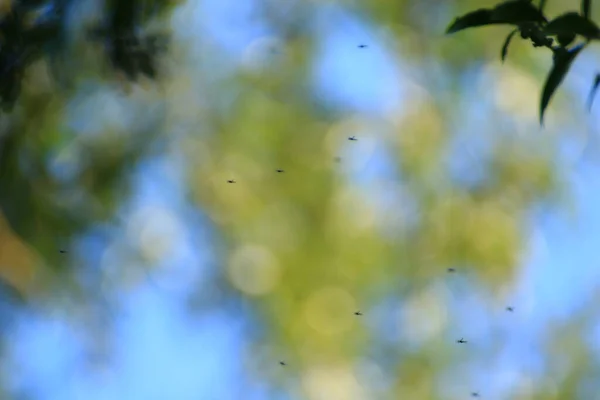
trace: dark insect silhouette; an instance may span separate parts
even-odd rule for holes
[[[232,179],[231,180],[227,180],[228,183],[236,183],[236,181]]]
[[[363,315],[362,312],[358,311],[357,310],[354,314],[358,316],[362,316]]]
[[[362,44],[357,47],[362,48],[364,48],[369,47],[367,45],[363,44]]]
[[[353,141],[357,141],[358,139],[357,140],[355,136],[352,136],[348,138],[348,140]]]
[[[276,172],[281,173],[285,172],[284,171],[283,169],[277,169]]]
[[[471,395],[473,397],[475,397],[479,398],[480,396],[478,392],[472,392]]]
[[[280,361],[279,364],[283,366],[286,366],[287,365],[284,361]]]
[[[448,267],[447,272],[451,273],[455,272],[455,269],[453,268],[449,268]]]
[[[462,338],[459,340],[457,340],[457,343],[460,343],[463,344],[468,342],[466,341]]]
[[[514,310],[514,308],[510,306],[505,308],[507,309],[506,310],[510,312],[513,312]]]
[[[64,254],[68,253],[67,252],[66,250],[59,250],[59,253]]]

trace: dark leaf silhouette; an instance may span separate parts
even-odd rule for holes
[[[492,10],[488,9],[480,9],[469,13],[461,17],[456,18],[454,22],[447,28],[446,33],[449,34],[453,33],[469,28],[483,26],[493,24],[492,17]]]
[[[569,12],[559,16],[547,24],[544,28],[544,32],[549,35],[556,35],[575,34],[583,36],[589,39],[600,39],[600,29],[594,22],[574,12]]]
[[[586,18],[590,18],[591,0],[582,0],[581,7],[581,11],[582,15]]]
[[[519,24],[527,22],[547,22],[547,20],[541,11],[530,2],[522,0],[511,0],[500,4],[495,7],[492,12],[492,20],[499,23],[514,24]]]
[[[548,22],[544,16],[534,5],[527,1],[521,0],[511,0],[498,5],[493,9],[479,9],[457,18],[446,30],[446,34],[454,33],[469,28],[495,24],[506,24],[519,25],[528,22]]]
[[[561,47],[566,47],[569,45],[575,40],[576,36],[574,33],[564,33],[566,34],[561,34],[557,35],[557,40]]]
[[[548,76],[543,89],[540,106],[540,124],[543,124],[543,119],[544,113],[555,91],[559,87],[570,68],[572,63],[575,58],[586,45],[582,44],[572,49],[568,50],[560,48],[554,52],[553,66]]]
[[[513,36],[520,30],[516,29],[509,33],[509,34],[506,38],[502,48],[501,55],[501,59],[503,63],[507,55],[509,45],[511,41]]]
[[[594,82],[590,91],[587,104],[588,104],[588,111],[591,111],[595,94],[597,90],[600,85],[600,73],[597,73],[595,77]]]

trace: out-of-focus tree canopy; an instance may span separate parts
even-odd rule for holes
[[[86,138],[67,124],[74,120],[88,118],[80,108],[82,86],[97,86],[98,91],[110,89],[111,84],[120,83],[120,90],[127,89],[121,76],[135,82],[140,75],[156,79],[160,52],[165,43],[166,14],[177,2],[169,0],[86,2],[64,0],[48,1],[24,1],[5,2],[0,24],[1,41],[0,54],[0,97],[4,106],[0,139],[0,204],[3,216],[12,231],[34,249],[41,258],[36,261],[30,256],[23,258],[20,252],[9,246],[2,252],[7,264],[17,263],[7,273],[21,291],[29,285],[33,275],[62,269],[64,257],[59,251],[73,235],[112,215],[123,194],[118,188],[127,180],[127,169],[143,155],[155,128],[157,120],[136,121],[133,129],[146,131],[137,138],[128,138],[113,128],[112,140],[105,140],[106,128],[86,126],[84,130],[102,132],[97,139]],[[69,153],[78,158],[77,175],[66,181],[62,172],[52,171],[51,162],[61,164],[60,153],[65,154],[66,147],[72,147]],[[145,32],[153,27],[164,31]],[[72,169],[73,160],[69,160],[67,168]],[[45,263],[50,268],[37,268]],[[97,106],[106,106],[102,100]],[[72,116],[67,123],[65,115]]]
[[[0,277],[29,304],[74,300],[70,307],[93,308],[100,295],[127,288],[140,267],[168,261],[170,238],[143,229],[146,220],[161,217],[150,213],[132,225],[127,222],[131,198],[136,195],[135,179],[149,158],[162,157],[182,168],[185,184],[179,188],[188,203],[204,213],[214,235],[217,270],[214,296],[196,292],[189,301],[195,308],[230,306],[232,299],[245,305],[238,310],[253,321],[247,360],[242,360],[250,374],[306,399],[463,399],[474,391],[489,396],[467,376],[500,363],[506,343],[501,319],[526,257],[534,210],[568,205],[564,165],[557,160],[566,125],[579,128],[567,88],[555,96],[542,131],[538,125],[538,95],[550,61],[526,44],[513,43],[503,66],[498,58],[507,28],[488,27],[444,37],[449,20],[480,7],[494,7],[492,1],[292,1],[256,0],[243,5],[232,1],[230,14],[213,16],[238,35],[243,26],[253,34],[240,51],[217,41],[209,25],[200,1],[55,1],[15,1],[4,6],[0,54],[0,96],[10,104],[0,116]],[[578,320],[542,334],[543,368],[532,372],[515,366],[519,374],[505,395],[512,399],[573,399],[580,384],[597,394],[597,362],[577,336],[589,319],[587,307]],[[342,81],[335,67],[322,67],[328,53],[343,45],[349,46],[338,54],[366,66],[371,58],[384,59],[393,81],[378,86],[401,92],[400,99],[368,108],[343,102],[326,84]],[[82,234],[99,233],[119,240],[112,252],[94,263],[77,243]],[[476,301],[487,327],[470,330],[469,321],[461,320],[459,303]],[[12,36],[3,28],[26,13],[28,32],[44,29],[43,34]],[[366,26],[371,36],[339,33],[335,26]],[[576,1],[553,2],[545,8],[555,14]],[[106,259],[119,260],[118,268],[105,271]],[[272,362],[286,359],[285,373]],[[456,342],[462,335],[468,340],[464,347]],[[361,79],[378,80],[383,77],[364,75]]]

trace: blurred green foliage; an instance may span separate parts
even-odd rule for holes
[[[328,2],[292,2],[283,14],[280,1],[259,1],[255,17],[274,29],[275,57],[258,41],[254,44],[265,61],[254,67],[227,57],[210,38],[175,36],[164,58],[165,72],[158,80],[124,83],[117,78],[119,66],[129,70],[86,36],[88,26],[81,25],[61,45],[58,60],[50,54],[38,58],[26,69],[22,91],[11,113],[1,115],[0,146],[0,274],[26,296],[47,296],[69,289],[86,301],[86,292],[73,277],[80,265],[59,250],[92,226],[116,218],[115,211],[130,198],[132,171],[145,155],[166,152],[175,147],[182,151],[190,199],[209,216],[226,248],[221,255],[222,276],[228,286],[251,304],[267,334],[254,342],[244,363],[257,378],[285,384],[284,374],[270,364],[285,355],[288,374],[298,373],[301,385],[288,384],[304,398],[448,399],[437,383],[450,372],[455,379],[467,372],[466,361],[485,363],[495,350],[481,347],[478,352],[456,348],[457,332],[449,306],[462,282],[486,294],[480,299],[488,309],[503,309],[526,251],[530,210],[541,203],[563,200],[562,173],[555,161],[557,141],[550,127],[543,133],[536,126],[537,105],[521,106],[521,98],[537,98],[529,83],[541,81],[545,66],[530,47],[514,43],[505,65],[500,67],[498,53],[507,32],[496,27],[482,29],[477,33],[443,37],[448,18],[492,1],[418,1],[330,2],[354,12],[377,29],[378,38],[408,70],[409,98],[406,107],[375,118],[332,111],[311,86],[311,70],[318,52],[318,34],[309,22]],[[479,65],[499,80],[483,88],[496,96],[495,106],[479,129],[494,150],[478,159],[477,167],[488,172],[484,180],[468,188],[450,174],[447,159],[472,157],[468,148],[451,146],[462,124],[467,123],[461,99],[470,93],[461,86],[466,68]],[[566,373],[557,378],[551,391],[538,376],[521,376],[510,399],[572,399],[578,383],[594,366],[582,343],[564,338],[581,329],[570,325],[549,335],[546,365],[571,360]],[[393,159],[396,178],[377,182],[392,193],[394,206],[374,205],[371,197],[350,182],[346,173],[351,159],[335,160],[347,146],[364,146],[369,136],[383,142]],[[153,11],[144,23],[165,29],[178,7],[166,1],[141,2]],[[363,321],[378,319],[381,326],[394,326],[394,345],[388,344]],[[372,316],[365,312],[389,297],[396,301],[390,315]],[[55,61],[67,83],[48,72]],[[506,97],[501,90],[510,85],[524,91]],[[558,107],[548,126],[565,121]],[[66,178],[54,170],[61,167],[75,171]],[[555,343],[566,343],[574,350],[560,352]],[[360,377],[356,370],[371,370],[372,379]],[[465,396],[475,389],[485,394],[485,388],[470,388],[465,382]],[[500,336],[488,346],[503,347]],[[457,268],[456,276],[449,275],[446,268]],[[360,139],[355,143],[346,141],[352,134]],[[526,379],[535,383],[523,390]],[[81,18],[92,14],[81,9]]]

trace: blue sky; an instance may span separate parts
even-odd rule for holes
[[[199,212],[181,196],[185,176],[174,150],[140,165],[134,198],[123,209],[121,220],[126,222],[131,215],[140,215],[136,223],[127,223],[122,231],[118,225],[109,228],[112,236],[110,240],[98,233],[82,239],[80,249],[90,263],[102,267],[111,264],[100,254],[112,254],[115,260],[132,250],[119,245],[129,229],[141,230],[150,237],[167,229],[179,238],[167,255],[158,253],[146,283],[133,291],[115,290],[120,306],[112,311],[115,319],[111,359],[90,369],[83,352],[86,339],[65,323],[59,311],[41,315],[23,315],[13,335],[14,345],[10,351],[12,388],[25,390],[36,399],[93,400],[116,399],[273,399],[273,393],[259,383],[249,381],[242,369],[245,343],[242,334],[246,318],[236,309],[203,314],[194,320],[189,318],[180,300],[191,290],[208,290],[216,268],[210,229]],[[511,334],[509,352],[536,369],[540,364],[539,355],[531,345],[536,333],[548,319],[567,317],[599,283],[600,273],[594,262],[600,234],[600,183],[598,169],[589,162],[582,162],[568,174],[580,213],[574,223],[558,213],[536,216],[530,251],[514,296],[515,303],[525,305]],[[377,31],[335,8],[327,8],[316,22],[320,36],[319,61],[314,70],[315,86],[343,111],[368,116],[381,116],[403,104],[407,69],[390,67],[395,60],[377,39]],[[269,33],[267,28],[248,21],[252,13],[252,2],[210,0],[188,10],[187,19],[179,15],[179,21],[200,21],[199,28],[235,59],[256,39]],[[346,176],[356,185],[369,188],[375,202],[385,200],[385,194],[375,182],[379,179],[394,179],[385,145],[371,132],[367,140],[344,144],[343,157],[351,160]],[[486,385],[499,395],[509,376],[506,372],[493,382],[481,374],[473,374],[473,385]],[[143,217],[148,210],[163,212],[157,222],[149,222]],[[193,38],[196,32],[183,24],[178,35]],[[585,95],[586,87],[576,78],[568,82]],[[494,367],[499,371],[509,371],[513,358]],[[487,331],[475,321],[473,329],[481,336]],[[484,318],[482,311],[471,307],[469,315]],[[587,63],[575,72],[589,74]],[[598,111],[588,118],[597,122]],[[366,49],[356,48],[361,43],[368,44]],[[145,265],[138,261],[141,274]]]

